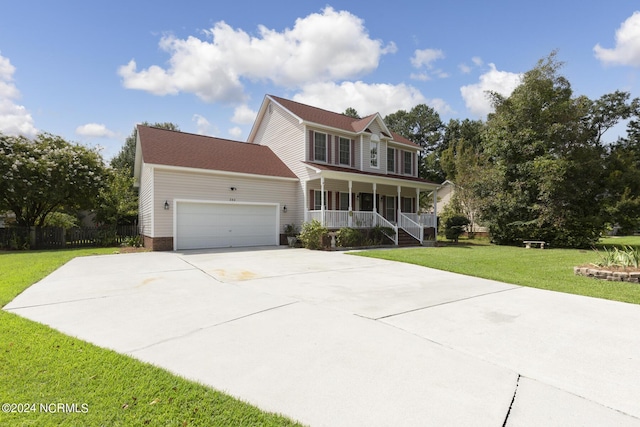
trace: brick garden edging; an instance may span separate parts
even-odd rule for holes
[[[638,271],[629,272],[608,270],[603,268],[595,267],[574,267],[574,272],[576,275],[580,275],[608,281],[620,281],[634,283],[640,283],[640,272]]]

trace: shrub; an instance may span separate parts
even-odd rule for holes
[[[345,227],[339,230],[336,235],[336,242],[338,246],[347,247],[353,247],[362,245],[364,235],[358,230],[353,228]]]
[[[596,251],[600,259],[594,264],[600,267],[627,267],[640,268],[640,248],[634,248],[630,246],[626,246],[622,249],[615,247],[611,250],[603,247],[603,253]]]
[[[323,245],[323,239],[328,233],[327,228],[323,226],[318,220],[313,220],[310,222],[304,223],[298,239],[302,242],[304,247],[308,249],[322,249]]]
[[[389,227],[385,227],[377,225],[370,230],[368,238],[372,245],[381,245],[386,242],[390,243],[389,240],[391,238],[387,237],[394,234],[394,230]]]
[[[470,222],[468,218],[462,215],[455,215],[446,219],[445,224],[444,222],[445,235],[448,240],[452,240],[457,243],[460,235],[464,233],[466,227]]]

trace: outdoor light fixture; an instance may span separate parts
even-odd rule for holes
[[[167,200],[165,200],[164,204],[164,208],[165,210],[169,210],[170,206]]]
[[[238,189],[235,187],[230,187],[231,192],[232,191],[236,191]]]
[[[288,206],[284,205],[283,210],[286,214],[287,211],[287,207]]]

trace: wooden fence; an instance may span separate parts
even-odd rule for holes
[[[123,226],[77,227],[67,229],[56,227],[16,227],[0,228],[0,249],[56,249],[82,247],[118,246],[140,238],[137,225]]]

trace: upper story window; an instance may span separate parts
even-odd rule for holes
[[[373,141],[373,139],[370,143],[370,166],[376,168],[378,168],[379,142],[380,141]]]
[[[404,173],[407,174],[412,175],[413,173],[413,157],[411,152],[404,152]]]
[[[339,137],[339,163],[343,165],[351,165],[351,141],[350,139]]]
[[[387,171],[392,173],[395,172],[395,149],[391,148],[387,148]]]
[[[317,161],[327,162],[327,135],[323,133],[314,132],[314,159]]]

